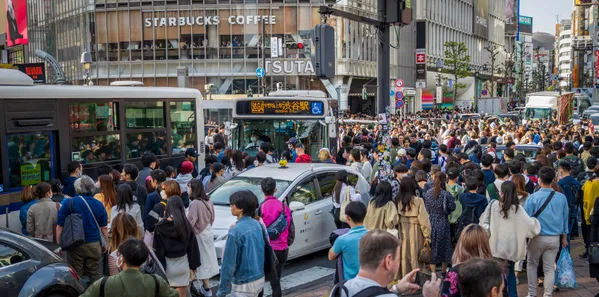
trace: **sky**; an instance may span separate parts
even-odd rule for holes
[[[533,18],[533,32],[544,32],[552,34],[555,34],[556,15],[559,15],[560,20],[565,19],[569,19],[573,10],[574,4],[574,0],[520,0],[520,15],[529,16]]]

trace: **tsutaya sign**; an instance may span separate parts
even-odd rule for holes
[[[221,21],[220,16],[199,16],[195,17],[173,17],[151,18],[146,18],[144,21],[144,26],[147,27],[178,26],[211,25],[218,25]],[[244,25],[257,24],[262,21],[266,24],[276,24],[276,16],[272,15],[254,16],[250,15],[248,16],[229,16],[227,19],[228,23],[232,25]]]
[[[299,60],[291,61],[280,61],[277,60],[273,61],[266,61],[266,73],[270,73],[277,74],[284,73],[288,74],[293,73],[310,73],[310,74],[314,73],[314,68],[312,63],[310,60],[304,61]]]

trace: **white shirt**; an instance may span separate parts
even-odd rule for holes
[[[361,201],[361,194],[357,193],[354,187],[344,184],[343,183],[341,190],[340,199],[340,203],[336,203],[335,198],[335,194],[333,191],[333,204],[335,208],[340,208],[341,206],[341,202],[343,201],[344,197],[344,192],[345,194],[347,190],[349,190],[350,200],[353,201]]]

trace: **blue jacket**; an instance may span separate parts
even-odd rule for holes
[[[562,193],[565,195],[568,202],[569,212],[569,217],[574,219],[577,215],[577,206],[576,208],[578,202],[576,201],[574,196],[573,189],[577,189],[580,193],[582,192],[581,187],[582,186],[578,180],[571,176],[568,176],[561,179],[558,183],[559,187],[562,189]]]
[[[217,293],[218,297],[225,296],[231,292],[231,283],[238,285],[250,283],[264,277],[264,237],[265,231],[260,222],[248,216],[244,216],[238,220],[236,224],[229,230],[222,260],[219,291]]]
[[[478,220],[485,210],[488,204],[486,196],[477,193],[465,192],[459,196],[459,200],[462,206],[462,216],[467,216],[463,218],[471,219],[472,213],[467,213],[464,211],[468,208],[474,209],[474,216],[473,214],[474,221],[469,223],[479,223]]]
[[[70,197],[74,197],[76,194],[74,186],[74,183],[77,179],[77,177],[69,176],[65,181],[63,189],[63,194],[67,195]]]
[[[38,199],[34,199],[23,205],[20,210],[19,217],[20,221],[22,225],[22,234],[29,237],[29,233],[27,232],[27,228],[26,223],[27,225],[27,219],[28,211],[30,207],[38,202]]]
[[[161,197],[159,193],[156,191],[154,191],[147,196],[143,210],[143,215],[142,219],[146,227],[147,225],[146,220],[148,215],[155,205],[159,203],[161,201]]]
[[[77,195],[70,199],[64,199],[61,207],[58,212],[57,225],[63,227],[67,216],[71,214],[70,203],[67,203],[72,199],[73,201],[73,213],[81,214],[85,236],[85,243],[100,242],[100,235],[97,224],[94,220],[94,215],[100,228],[107,226],[108,216],[103,204],[98,200],[90,196]],[[82,199],[85,199],[93,212],[93,217],[86,205]]]
[[[492,183],[496,180],[496,178],[492,169],[482,169],[482,171],[485,177],[485,186],[487,186]]]
[[[552,200],[538,218],[541,226],[541,230],[540,235],[547,236],[555,236],[563,234],[568,234],[568,219],[569,217],[568,202],[565,196],[556,191]],[[541,188],[536,192],[529,196],[526,201],[524,207],[528,215],[532,217],[543,205],[550,194],[554,190],[547,188]]]

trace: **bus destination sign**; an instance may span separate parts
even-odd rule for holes
[[[289,115],[312,116],[320,116],[324,115],[324,105],[322,101],[306,100],[250,100],[246,101],[238,101],[236,104],[236,111],[238,115]]]

